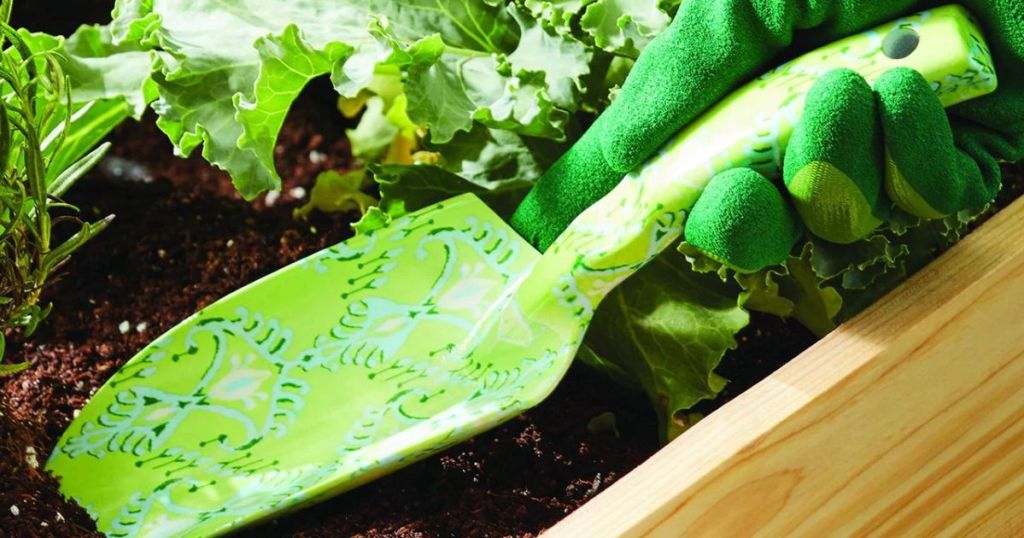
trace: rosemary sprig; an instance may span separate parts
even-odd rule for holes
[[[30,336],[50,311],[50,305],[39,305],[41,293],[70,255],[104,229],[111,222],[112,216],[93,223],[85,222],[73,215],[78,211],[58,197],[101,158],[109,146],[103,145],[62,170],[50,170],[50,166],[72,128],[72,108],[69,83],[57,55],[51,52],[34,53],[9,22],[11,2],[3,0],[0,4],[0,149],[0,361],[4,350],[4,334],[15,328]],[[59,225],[76,227],[76,231],[61,242],[54,242],[54,230]],[[27,367],[27,363],[0,365],[0,376],[17,372]],[[57,179],[48,183],[47,176]]]

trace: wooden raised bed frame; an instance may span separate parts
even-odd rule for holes
[[[655,536],[1024,536],[1024,200],[1019,200],[887,297],[697,425],[548,532],[546,537]]]

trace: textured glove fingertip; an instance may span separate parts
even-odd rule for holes
[[[785,158],[785,183],[800,217],[812,234],[832,242],[846,244],[861,239],[882,224],[885,213],[881,170],[882,146],[874,93],[863,77],[848,69],[838,69],[825,74],[809,92],[803,118],[794,130]]]
[[[753,272],[785,261],[799,236],[796,222],[786,202],[774,184],[753,170],[737,169],[716,176],[709,184],[687,218],[685,229],[686,241],[711,258],[741,272]]]
[[[596,131],[588,131],[584,136],[556,161],[518,207],[509,222],[513,229],[540,251],[545,251],[571,223],[582,212],[594,201],[604,195],[605,186],[617,183],[623,176],[605,163]]]
[[[962,120],[953,122],[955,144],[958,149],[958,158],[961,163],[960,168],[978,176],[979,180],[974,183],[969,183],[966,195],[967,208],[979,208],[993,201],[1001,190],[1002,184],[1002,165],[995,155],[1013,156],[1015,152],[1013,147],[1003,135],[982,128],[973,126]],[[1019,145],[1024,149],[1024,135],[1022,135]],[[1019,156],[1024,157],[1024,153],[1018,152]]]
[[[965,178],[961,177],[956,166],[956,148],[953,144],[953,135],[946,112],[931,86],[920,73],[911,69],[899,68],[884,72],[875,83],[886,146],[886,171],[885,184],[886,192],[896,205],[911,214],[927,218],[939,218],[962,209]]]

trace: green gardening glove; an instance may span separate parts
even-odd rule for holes
[[[784,162],[784,181],[789,200],[808,231],[824,240],[845,244],[864,238],[882,224],[889,214],[892,203],[910,214],[933,220],[965,209],[980,208],[992,200],[999,190],[999,176],[986,176],[976,160],[957,146],[947,114],[932,87],[918,72],[908,69],[895,69],[881,75],[873,90],[858,73],[840,68],[823,76],[809,92],[804,114],[790,141]],[[789,204],[770,181],[751,170],[734,170],[713,179],[690,215],[685,228],[687,242],[710,257],[741,271],[754,271],[785,261],[797,237],[797,226]]]
[[[991,47],[1001,86],[995,93],[943,111],[909,73],[891,73],[872,90],[848,75],[836,74],[821,82],[807,106],[809,113],[792,142],[786,161],[787,195],[747,171],[735,171],[713,182],[689,220],[686,236],[712,254],[750,271],[774,262],[795,240],[797,227],[785,201],[789,197],[810,231],[839,242],[852,240],[882,222],[892,202],[922,216],[935,216],[990,200],[1000,182],[999,162],[1024,159],[1024,0],[962,0],[962,4],[979,19]],[[573,147],[546,172],[513,215],[511,225],[543,252],[577,215],[610,191],[626,174],[655,152],[666,140],[745,81],[772,66],[784,49],[791,56],[907,14],[948,3],[936,0],[779,0],[755,3],[748,0],[688,0],[681,4],[671,26],[645,48],[614,102]]]

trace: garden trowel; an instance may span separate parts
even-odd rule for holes
[[[821,74],[838,67],[852,68],[871,81],[893,67],[910,67],[924,74],[948,106],[992,92],[997,80],[981,33],[962,8],[947,7],[908,17],[833,44],[777,68],[724,99],[580,216],[543,255],[476,197],[464,194],[396,219],[390,225],[316,253],[239,290],[196,313],[143,349],[100,389],[62,436],[46,467],[60,478],[62,492],[82,504],[108,536],[211,536],[336,495],[489,429],[541,401],[552,391],[570,365],[596,307],[609,291],[679,239],[686,214],[715,173],[744,165],[776,178],[789,135],[802,113],[805,94]],[[918,34],[917,48],[898,60],[886,54],[886,37],[896,32]]]

